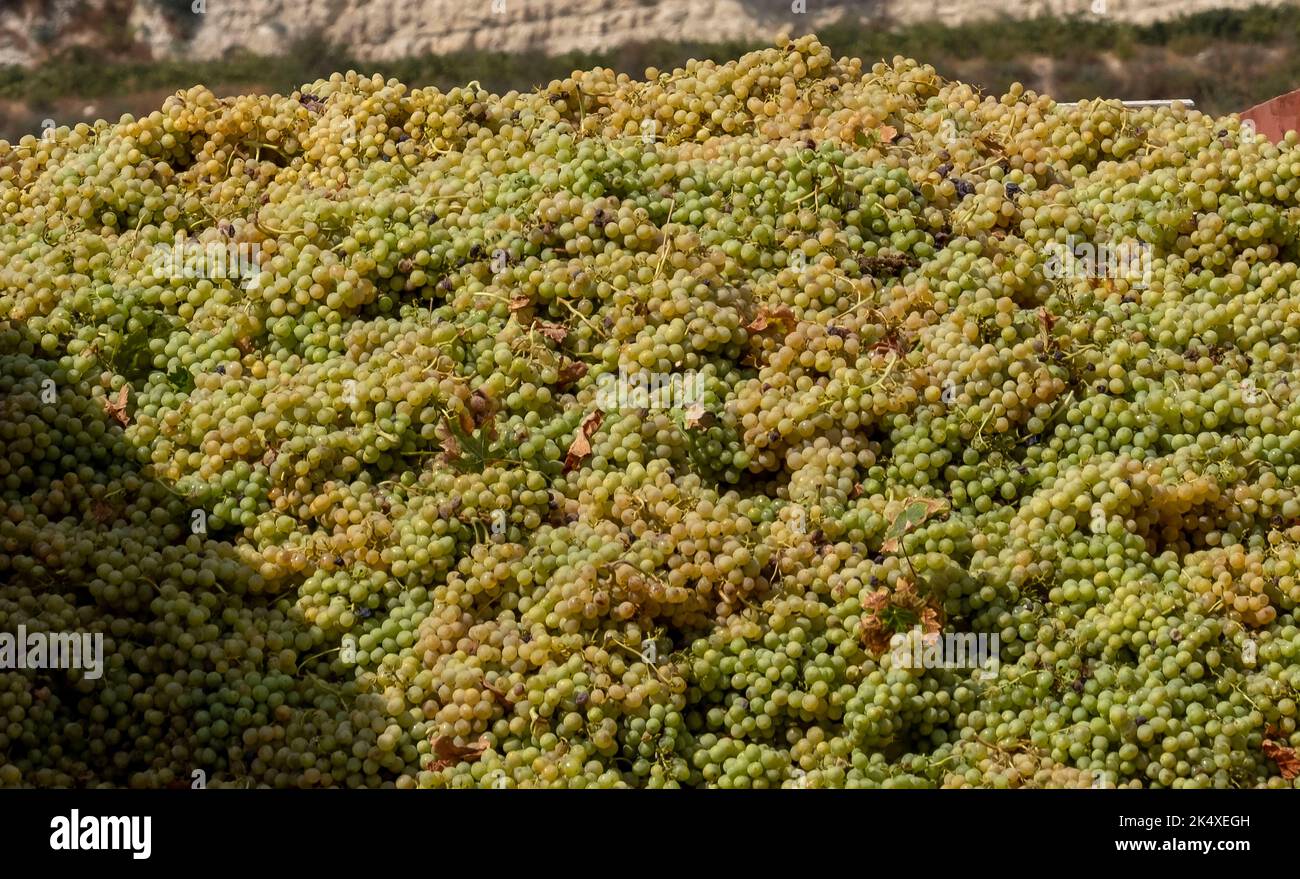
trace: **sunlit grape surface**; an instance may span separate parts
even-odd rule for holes
[[[413,88],[349,72],[284,95],[218,99],[201,85],[167,99],[157,113],[0,144],[0,630],[103,634],[103,677],[62,669],[0,669],[0,785],[191,786],[356,787],[1290,787],[1296,772],[1300,575],[1300,278],[1296,264],[1300,149],[1179,106],[1131,110],[1112,100],[1066,105],[1021,89],[987,97],[910,59],[865,66],[804,37],[726,63],[700,62],[638,80],[595,69],[523,94]],[[938,661],[949,635],[993,648],[982,664]]]

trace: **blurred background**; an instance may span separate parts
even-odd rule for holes
[[[1188,98],[1210,113],[1234,112],[1300,86],[1300,5],[1229,0],[866,0],[0,0],[0,137],[11,141],[44,127],[150,112],[176,89],[202,82],[221,95],[254,91],[285,92],[335,71],[354,69],[397,77],[409,85],[448,87],[474,80],[493,90],[531,89],[580,68],[604,66],[639,75],[650,65],[668,70],[695,56],[726,60],[787,34],[815,32],[838,53],[873,61],[901,54],[932,64],[942,73],[1000,94],[1014,80],[1065,101],[1102,96],[1134,100]]]

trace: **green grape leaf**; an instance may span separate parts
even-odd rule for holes
[[[183,367],[179,367],[167,374],[167,380],[174,390],[181,392],[189,392],[194,390],[194,378],[191,372],[187,369]]]
[[[902,537],[914,530],[925,521],[934,515],[947,509],[947,502],[941,499],[921,498],[909,498],[904,501],[904,507],[895,517],[886,535],[886,539],[881,548],[885,552],[896,552],[901,546]]]
[[[478,472],[491,463],[511,458],[509,443],[497,436],[493,417],[485,411],[477,413],[461,412],[457,417],[445,416],[437,432],[442,445],[441,462],[463,472]],[[478,426],[475,422],[480,416],[483,422]]]

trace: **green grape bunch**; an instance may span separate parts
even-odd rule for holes
[[[348,71],[283,94],[219,97],[201,84],[168,97],[156,111],[0,143],[0,631],[82,632],[104,639],[102,676],[55,668],[0,668],[0,787],[373,787],[380,788],[793,788],[1295,787],[1300,676],[1300,148],[1294,132],[1273,144],[1238,118],[1107,100],[1062,103],[1018,86],[990,96],[906,57],[863,64],[806,35],[727,61],[697,60],[638,78],[597,67],[523,92],[492,93],[473,82],[446,92]],[[979,662],[952,662],[934,645],[987,644]]]

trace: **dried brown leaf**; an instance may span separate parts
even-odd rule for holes
[[[793,311],[787,306],[781,306],[771,310],[765,306],[760,308],[754,320],[746,328],[753,332],[762,332],[774,324],[779,323],[793,324],[796,320]]]
[[[496,401],[492,399],[488,393],[481,388],[473,391],[468,402],[469,411],[475,428],[479,428],[493,416],[497,410]]]
[[[506,692],[496,687],[490,683],[484,680],[483,686],[486,690],[494,695],[499,703],[500,703],[508,710],[512,709],[515,704],[514,700],[510,699]]]
[[[884,653],[889,647],[893,633],[886,629],[883,623],[877,616],[864,617],[860,625],[860,633],[864,644],[870,654],[878,656]]]
[[[690,404],[685,411],[685,424],[686,428],[691,429],[703,426],[707,427],[712,423],[713,415],[707,410],[702,402],[697,401]]]
[[[928,635],[936,635],[942,631],[942,621],[939,609],[933,606],[927,604],[922,609],[920,615],[920,623],[925,634]]]
[[[458,439],[445,422],[439,422],[435,428],[435,436],[441,444],[442,451],[438,458],[442,463],[452,463],[461,457],[462,450]]]
[[[937,513],[947,509],[947,502],[941,499],[914,497],[904,499],[902,508],[896,515],[881,547],[883,552],[891,553],[900,550],[902,538],[926,520]]]
[[[467,745],[458,745],[453,737],[445,736],[437,736],[432,741],[433,750],[438,757],[449,764],[463,762],[476,762],[488,748],[488,742],[485,736],[482,736],[474,742]]]
[[[878,589],[869,594],[863,601],[863,608],[874,613],[878,612],[889,604],[890,592],[885,589]]]
[[[1294,748],[1271,739],[1264,739],[1261,746],[1263,753],[1276,763],[1283,778],[1289,780],[1296,778],[1300,773],[1300,760],[1297,756]]]
[[[115,401],[109,396],[105,397],[103,403],[106,413],[112,418],[116,420],[124,427],[130,424],[130,419],[126,412],[129,392],[129,386],[124,385],[120,390]]]
[[[942,630],[944,616],[936,599],[922,596],[913,581],[907,577],[899,577],[892,590],[885,588],[875,590],[862,600],[863,616],[859,625],[860,634],[866,647],[874,654],[879,655],[889,648],[892,637],[896,631],[887,621],[893,619],[893,625],[898,625],[901,620],[915,618],[925,638],[937,637]],[[888,612],[892,610],[906,612],[902,617]]]
[[[560,370],[557,377],[557,385],[561,386],[573,383],[584,376],[588,372],[588,367],[586,363],[579,361],[571,361],[563,366]]]
[[[599,428],[604,418],[604,414],[601,410],[597,409],[583,420],[577,433],[568,450],[563,468],[566,473],[576,469],[591,452],[590,439]]]
[[[567,328],[560,324],[542,321],[535,324],[542,335],[558,344],[563,343],[568,333]]]

